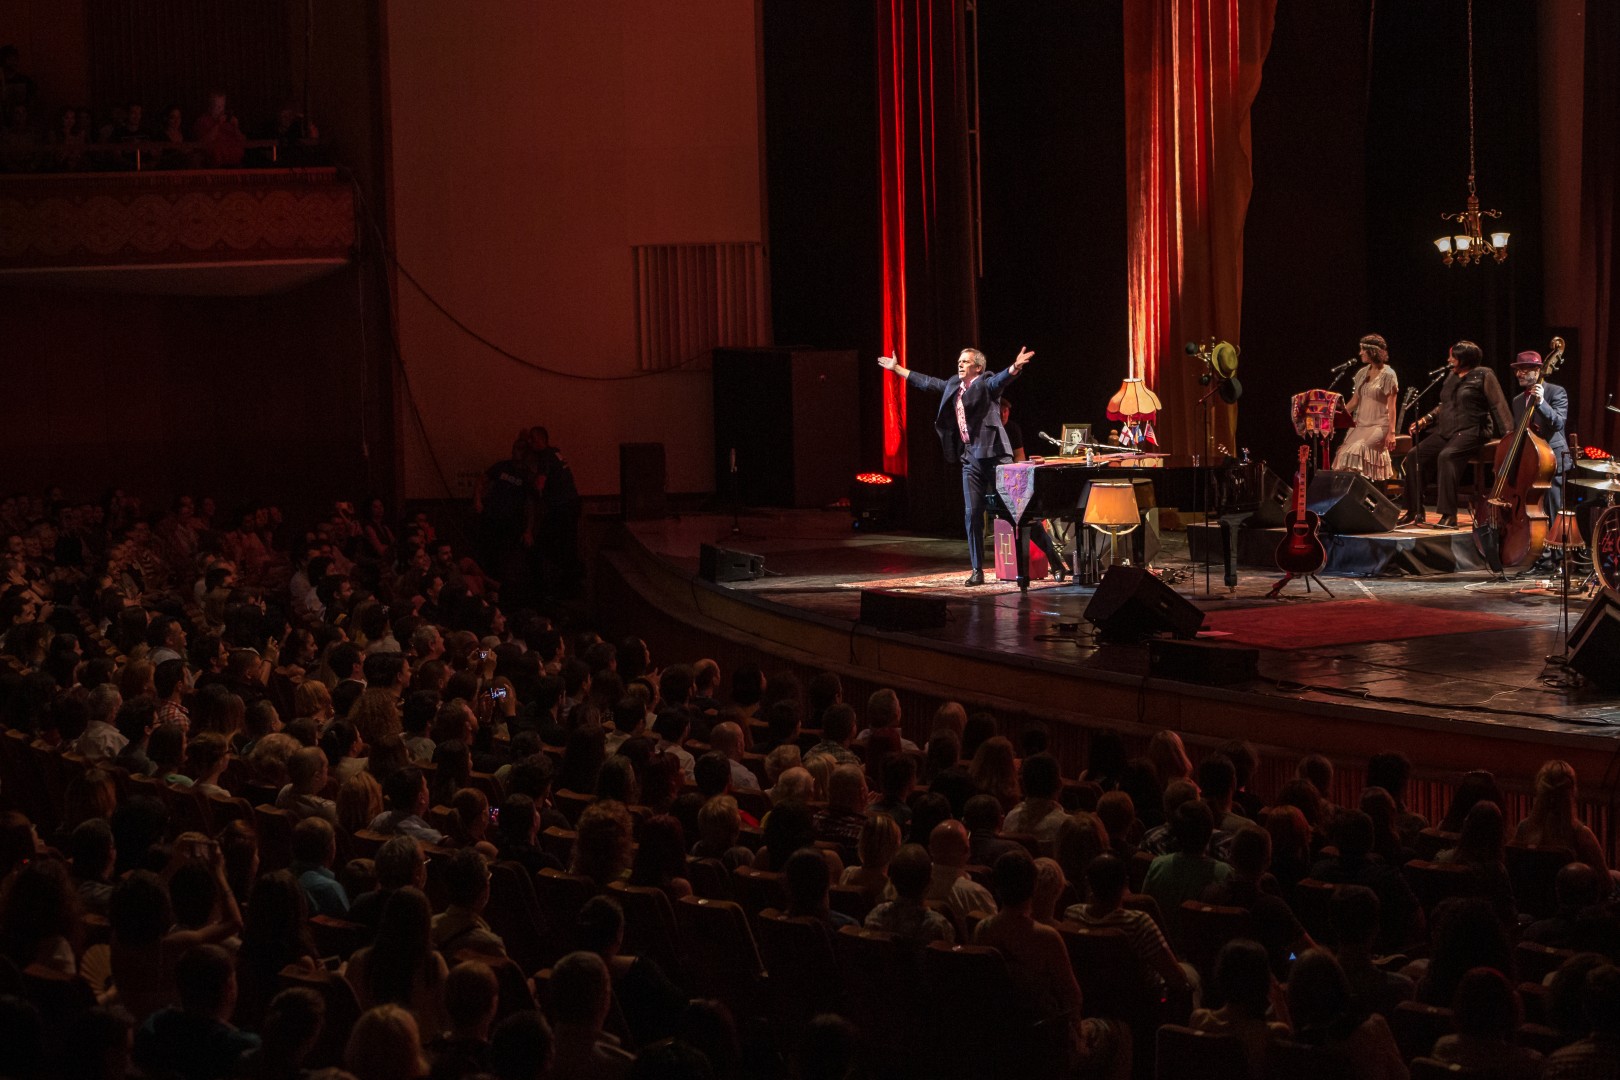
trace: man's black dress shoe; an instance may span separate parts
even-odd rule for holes
[[[1443,515],[1438,520],[1437,527],[1441,529],[1455,529],[1459,526],[1455,515]]]
[[[1051,565],[1052,574],[1056,581],[1061,582],[1067,577],[1072,576],[1072,571],[1063,561],[1059,560]]]
[[[1408,510],[1399,517],[1396,523],[1396,527],[1398,528],[1414,524],[1426,524],[1426,514],[1421,514]]]
[[[982,570],[974,569],[963,584],[966,586],[978,586],[984,584],[984,576]]]

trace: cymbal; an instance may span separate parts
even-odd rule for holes
[[[1620,413],[1620,407],[1609,403],[1606,407],[1608,411]]]
[[[1609,492],[1620,492],[1620,480],[1614,479],[1596,479],[1570,478],[1570,483],[1586,487]]]
[[[1579,460],[1575,462],[1576,466],[1590,471],[1615,475],[1620,475],[1620,461],[1612,460]]]

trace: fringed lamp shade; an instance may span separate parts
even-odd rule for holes
[[[1155,393],[1147,387],[1141,378],[1129,377],[1122,381],[1121,389],[1108,401],[1107,414],[1109,419],[1133,423],[1153,420],[1162,404]]]

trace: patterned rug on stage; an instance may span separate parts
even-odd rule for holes
[[[924,590],[966,599],[1018,591],[1017,581],[999,581],[992,575],[987,575],[984,585],[975,587],[964,586],[966,571],[954,570],[947,573],[856,581],[840,582],[837,587],[849,589]],[[1055,580],[1049,578],[1031,582],[1031,590],[1049,588],[1058,584]]]
[[[1211,638],[1272,649],[1296,650],[1523,627],[1522,621],[1506,616],[1368,599],[1351,599],[1303,603],[1274,603],[1262,606],[1215,611],[1206,615],[1205,630],[1218,632]]]

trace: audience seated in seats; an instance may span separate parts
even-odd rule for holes
[[[1007,832],[1032,835],[1050,850],[1055,846],[1059,830],[1069,816],[1057,799],[1063,786],[1057,759],[1048,753],[1038,753],[1024,759],[1020,774],[1023,799],[1008,812],[1003,827]]]
[[[1378,966],[1374,946],[1379,936],[1380,920],[1380,904],[1377,894],[1365,886],[1346,885],[1336,888],[1332,901],[1332,925],[1338,941],[1335,954],[1350,984],[1357,1008],[1389,1017],[1400,1002],[1412,1000],[1417,992],[1413,980],[1399,973]]]
[[[1437,863],[1461,865],[1467,868],[1475,891],[1490,900],[1500,921],[1506,926],[1515,925],[1517,912],[1511,885],[1504,859],[1505,827],[1500,807],[1491,802],[1481,802],[1471,809],[1466,818],[1457,846],[1442,851],[1434,858]]]
[[[1058,831],[1055,846],[1056,861],[1066,879],[1074,884],[1077,900],[1086,899],[1086,869],[1096,857],[1110,850],[1108,835],[1099,816],[1081,810],[1063,821]]]
[[[788,768],[779,774],[774,785],[767,793],[773,805],[785,801],[813,802],[817,800],[816,781],[814,775],[801,766]],[[791,749],[797,758],[797,748],[780,748],[772,754],[779,753],[786,749]],[[768,760],[767,769],[771,768]]]
[[[974,944],[996,948],[1005,959],[1017,998],[1013,1012],[1033,1023],[1063,1022],[1069,1031],[1067,1068],[1082,1069],[1101,1075],[1129,1074],[1130,1038],[1119,1023],[1082,1017],[1081,993],[1062,937],[1054,928],[1033,918],[1032,909],[1038,870],[1027,851],[1004,853],[992,869],[999,910],[980,921],[974,931]]]
[[[599,890],[614,882],[629,880],[632,863],[632,823],[630,815],[623,804],[613,801],[592,803],[582,814],[578,824],[570,872],[588,877]]]
[[[872,902],[894,898],[888,874],[890,865],[901,845],[902,836],[900,827],[892,817],[882,812],[869,815],[863,824],[857,848],[858,864],[847,867],[839,880],[840,885],[857,887]]]
[[[1249,911],[1252,935],[1265,947],[1279,977],[1286,976],[1289,954],[1301,954],[1316,946],[1284,900],[1278,895],[1279,887],[1268,872],[1271,850],[1271,834],[1252,825],[1245,825],[1236,832],[1230,844],[1229,861],[1234,874],[1229,880],[1206,887],[1199,899],[1209,904],[1242,908]]]
[[[827,808],[816,813],[813,820],[815,839],[837,844],[842,861],[849,863],[857,861],[859,840],[865,822],[868,792],[863,768],[853,765],[840,765],[834,769],[829,786]]]
[[[279,871],[260,876],[253,886],[239,946],[235,949],[238,991],[233,1023],[257,1030],[280,987],[280,973],[291,965],[312,973],[317,967],[316,950],[307,924],[312,911],[301,888],[289,871]]]
[[[893,689],[883,688],[872,693],[867,700],[864,719],[865,727],[855,736],[854,743],[863,746],[870,744],[875,731],[892,730],[899,735],[898,749],[910,753],[919,753],[919,747],[901,734],[902,720],[902,710],[898,695]]]
[[[1606,964],[1592,968],[1586,975],[1580,989],[1581,1011],[1589,1032],[1584,1037],[1548,1055],[1542,1074],[1543,1080],[1587,1080],[1591,1078],[1610,1080],[1620,1076],[1620,968]]]
[[[325,1001],[317,992],[307,987],[293,987],[281,991],[271,1002],[261,1027],[261,1045],[244,1059],[243,1075],[253,1080],[282,1080],[305,1077],[311,1071],[305,1066],[323,1032],[326,1020]]]
[[[995,797],[1006,812],[1010,812],[1021,800],[1017,771],[1017,763],[1011,741],[1002,736],[995,736],[984,741],[974,753],[969,773],[977,791]]]
[[[562,865],[557,858],[541,850],[537,842],[541,823],[534,800],[527,794],[509,794],[499,809],[496,838],[498,860],[516,862],[529,873],[536,874],[545,869],[562,870]]]
[[[742,819],[735,800],[729,795],[717,795],[703,803],[697,814],[698,839],[689,852],[694,858],[718,858],[729,871],[741,865],[753,865],[753,852],[738,843]]]
[[[431,1076],[434,1080],[458,1080],[486,1073],[489,1065],[489,1042],[499,1007],[499,989],[496,977],[487,965],[475,960],[459,962],[450,970],[445,983],[445,1009],[449,1025],[446,1030],[427,1041],[424,1048],[433,1061]]]
[[[363,1010],[387,1003],[401,1005],[430,1030],[440,1030],[444,1025],[443,994],[448,968],[432,942],[431,910],[424,893],[410,885],[393,891],[385,903],[372,944],[354,953],[344,973]]]
[[[1425,1004],[1450,1008],[1457,987],[1466,973],[1476,967],[1490,967],[1511,977],[1514,973],[1511,946],[1505,929],[1497,919],[1489,902],[1478,898],[1450,898],[1437,904],[1432,917],[1430,957],[1410,963],[1402,972],[1416,981],[1416,999]]]
[[[1372,889],[1379,896],[1381,913],[1381,935],[1378,945],[1386,953],[1396,952],[1423,931],[1423,911],[1415,894],[1398,867],[1390,866],[1372,852],[1373,830],[1371,817],[1358,810],[1345,810],[1336,815],[1331,830],[1331,838],[1338,853],[1334,857],[1319,859],[1311,868],[1309,877],[1332,884],[1360,884]]]
[[[1171,825],[1175,851],[1155,858],[1149,867],[1142,891],[1153,897],[1160,909],[1167,934],[1173,945],[1179,943],[1181,934],[1180,905],[1187,900],[1196,900],[1212,885],[1225,882],[1233,876],[1232,867],[1209,857],[1208,848],[1213,830],[1213,817],[1208,806],[1195,798],[1179,805]]]
[[[1385,1018],[1357,1008],[1346,977],[1331,954],[1315,949],[1301,956],[1292,970],[1287,988],[1287,1009],[1294,1041],[1338,1051],[1348,1058],[1350,1075],[1360,1080],[1405,1080],[1409,1073]]]
[[[401,835],[390,838],[379,848],[375,860],[377,886],[375,890],[355,897],[350,905],[349,916],[350,920],[362,923],[374,929],[380,924],[384,907],[395,892],[406,887],[422,890],[426,888],[427,874],[426,860],[417,841],[409,836]]]
[[[371,831],[389,834],[399,833],[410,836],[423,843],[435,845],[443,841],[443,834],[429,826],[423,816],[430,805],[427,781],[422,771],[411,766],[394,771],[383,783],[383,791],[388,809],[368,824]]]
[[[220,883],[220,919],[197,930],[177,927],[165,884],[158,875],[143,869],[132,871],[115,888],[107,906],[111,931],[111,975],[116,988],[116,1002],[138,1022],[179,1000],[175,975],[177,960],[194,946],[224,943],[240,932],[243,925],[235,897],[224,877],[224,863],[217,847],[196,834],[183,834],[176,842],[176,860],[199,858],[209,863]]]
[[[429,1074],[429,1065],[423,1053],[419,1022],[410,1010],[389,1002],[369,1009],[356,1022],[344,1053],[344,1067],[357,1080],[423,1080]]]
[[[1197,979],[1190,966],[1179,963],[1158,925],[1147,912],[1122,907],[1128,888],[1128,868],[1124,861],[1111,854],[1103,854],[1092,860],[1085,870],[1088,901],[1070,906],[1064,913],[1065,920],[1083,927],[1098,929],[1119,929],[1125,932],[1134,950],[1148,969],[1170,990],[1179,992],[1194,985]]]
[[[1288,1024],[1269,1019],[1275,992],[1280,990],[1272,975],[1270,960],[1264,947],[1253,940],[1238,939],[1225,944],[1217,956],[1213,972],[1213,997],[1223,1003],[1217,1008],[1194,1008],[1187,1025],[1194,1029],[1214,1034],[1235,1036],[1241,1043],[1251,1076],[1257,1080],[1266,1076],[1269,1044],[1274,1037],[1289,1035]]]
[[[259,1035],[234,1028],[228,1021],[236,1005],[237,985],[231,954],[217,945],[197,944],[187,949],[174,964],[174,978],[179,1004],[161,1009],[147,1018],[135,1035],[133,1062],[152,1073],[178,1076],[188,1080],[216,1080],[237,1075],[245,1057],[260,1047]]]
[[[801,848],[788,858],[782,871],[789,901],[785,915],[814,918],[826,925],[831,932],[847,926],[856,927],[860,925],[855,919],[830,909],[828,895],[831,879],[826,861],[817,850]]]
[[[970,861],[973,865],[992,866],[1001,855],[1009,851],[1023,849],[1019,842],[1000,837],[1004,820],[1000,802],[993,795],[975,795],[967,800],[960,820],[969,831],[970,843]]]
[[[844,867],[842,858],[838,851],[817,847],[817,837],[814,827],[814,817],[808,807],[799,802],[786,802],[777,807],[767,816],[763,833],[764,844],[754,853],[753,866],[757,869],[779,873],[788,856],[801,848],[816,847],[828,864],[830,874],[841,878]]]
[[[1156,856],[1165,854],[1175,849],[1173,826],[1177,809],[1185,803],[1199,799],[1200,795],[1197,785],[1189,780],[1175,780],[1165,785],[1160,803],[1164,818],[1163,822],[1146,831],[1139,844],[1140,849]]]
[[[294,827],[291,840],[292,858],[290,869],[308,900],[312,914],[343,918],[349,910],[349,899],[332,869],[336,859],[336,832],[324,817],[307,817]]]
[[[1454,836],[1459,834],[1468,813],[1479,801],[1488,801],[1502,807],[1507,802],[1500,786],[1492,773],[1486,770],[1475,770],[1467,773],[1456,784],[1445,814],[1435,828],[1443,835]],[[1527,843],[1515,836],[1515,843]]]
[[[1418,833],[1428,826],[1428,821],[1421,815],[1413,812],[1406,803],[1412,765],[1406,755],[1397,750],[1373,755],[1368,761],[1366,775],[1367,788],[1379,788],[1390,796],[1395,806],[1395,827],[1402,846],[1408,848],[1412,846]]]
[[[863,921],[866,928],[892,934],[905,943],[915,946],[923,946],[935,941],[954,943],[955,935],[950,919],[925,905],[925,898],[932,879],[932,865],[927,849],[915,844],[909,844],[902,847],[891,863],[889,876],[896,898],[876,905]]]
[[[1052,858],[1042,857],[1034,860],[1037,876],[1035,891],[1032,900],[1031,915],[1036,921],[1055,926],[1062,921],[1057,910],[1059,904],[1072,891],[1062,867]]]
[[[379,783],[369,771],[362,771],[350,777],[339,786],[334,802],[340,828],[346,835],[370,828],[370,823],[383,814],[383,792]]]
[[[977,792],[968,768],[961,763],[961,736],[952,729],[935,730],[930,737],[926,753],[924,779],[929,793],[940,795],[946,799],[954,816],[962,816],[967,804]]]
[[[106,820],[98,817],[85,820],[75,827],[69,838],[65,851],[71,861],[71,873],[83,911],[105,917],[113,890],[112,877],[116,855],[112,831]]]
[[[618,1039],[602,1029],[612,1004],[613,985],[607,966],[598,954],[587,952],[573,952],[562,958],[553,969],[551,980],[552,1017],[555,1023],[553,1073],[558,1076],[576,1077],[580,1080],[620,1080],[628,1076],[633,1056],[620,1047]]]
[[[888,754],[882,758],[879,777],[881,788],[880,795],[867,806],[867,813],[886,813],[904,828],[909,822],[911,812],[909,803],[915,788],[918,764],[913,756],[902,754]]]
[[[444,882],[447,905],[445,910],[433,916],[431,933],[433,947],[444,955],[454,956],[463,951],[473,951],[499,957],[507,956],[503,940],[491,930],[482,915],[490,899],[490,872],[484,857],[477,851],[464,848],[450,856],[444,875]]]
[[[579,913],[574,936],[579,949],[597,955],[607,967],[613,986],[613,997],[636,1044],[643,1046],[675,1034],[687,998],[651,957],[627,955],[622,952],[624,937],[624,916],[619,903],[608,895],[599,895],[588,900]]]
[[[949,820],[936,825],[930,836],[931,879],[924,899],[945,903],[961,926],[966,925],[971,912],[994,913],[997,909],[996,901],[988,889],[974,881],[966,872],[969,844],[966,829],[960,822]]]
[[[655,815],[642,822],[638,849],[634,855],[629,881],[631,885],[659,888],[673,902],[692,894],[692,886],[685,876],[687,855],[683,829],[678,821],[670,815]]]
[[[1542,1054],[1516,1044],[1513,1036],[1522,1021],[1521,1005],[1516,990],[1499,971],[1487,968],[1475,968],[1467,973],[1459,983],[1452,1007],[1457,1030],[1455,1034],[1442,1036],[1436,1043],[1430,1056],[1438,1060],[1485,1072],[1502,1080],[1535,1080],[1541,1075]]]
[[[714,726],[710,733],[710,745],[727,759],[729,766],[731,788],[738,791],[761,791],[760,784],[754,773],[740,762],[745,749],[743,729],[736,722],[726,721]]]
[[[1601,845],[1591,830],[1578,817],[1576,776],[1572,767],[1563,761],[1552,760],[1543,764],[1536,774],[1534,799],[1530,813],[1517,825],[1513,842],[1520,845],[1544,847],[1561,847],[1571,849],[1578,859],[1604,874],[1610,870]]]
[[[822,714],[821,723],[822,738],[805,753],[805,759],[818,754],[830,756],[838,764],[860,765],[861,760],[849,747],[854,741],[857,731],[857,717],[854,709],[840,701],[828,707]]]
[[[1608,879],[1587,864],[1574,861],[1560,869],[1554,881],[1558,907],[1554,915],[1535,921],[1523,930],[1521,939],[1556,948],[1597,952],[1612,958],[1620,957],[1620,916],[1604,902],[1610,892]]]

